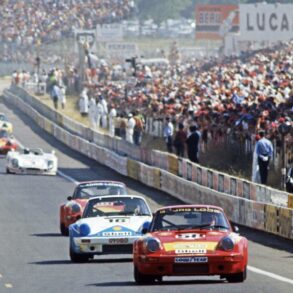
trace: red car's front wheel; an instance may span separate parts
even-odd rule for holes
[[[62,235],[64,236],[68,236],[69,235],[69,231],[67,227],[66,227],[64,223],[60,223],[60,230]]]
[[[134,278],[136,283],[139,284],[143,285],[144,284],[150,284],[155,282],[155,280],[158,280],[160,283],[162,280],[162,276],[146,275],[140,272],[139,271],[135,265],[134,268]]]
[[[240,273],[232,274],[226,276],[227,281],[232,283],[243,282],[246,280],[247,274],[247,268],[245,267],[244,271]]]

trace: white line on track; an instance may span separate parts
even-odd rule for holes
[[[252,266],[248,266],[248,270],[257,274],[260,274],[271,278],[276,280],[291,284],[293,285],[293,280],[273,273],[262,270]],[[64,173],[60,171],[57,171],[57,174],[63,178],[77,185],[80,183],[72,177],[67,175]],[[18,140],[16,140],[18,144],[21,148],[24,148],[24,144],[23,146]]]
[[[66,179],[71,182],[75,184],[76,185],[80,184],[79,183],[79,182],[75,180],[75,179],[70,176],[69,176],[58,170],[57,173],[57,174],[65,179]]]
[[[273,273],[262,270],[251,266],[248,266],[248,270],[252,272],[266,276],[276,280],[288,283],[293,285],[293,280]]]

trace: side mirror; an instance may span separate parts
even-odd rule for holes
[[[147,228],[143,228],[141,232],[144,236],[148,231],[148,229]]]
[[[143,225],[141,232],[143,235],[147,233],[149,231],[150,223],[151,222],[145,222]]]
[[[72,199],[72,196],[68,196],[67,199],[69,201],[73,200]]]
[[[238,226],[233,226],[232,230],[233,228],[233,232],[238,233],[240,232],[238,231],[240,231]]]

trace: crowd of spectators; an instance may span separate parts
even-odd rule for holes
[[[101,0],[97,1],[83,0],[28,0],[24,1],[8,0],[2,4],[0,12],[0,38],[2,42],[8,42],[23,46],[30,45],[39,40],[43,43],[58,40],[63,37],[71,34],[74,28],[79,29],[95,29],[96,25],[100,23],[110,23],[123,20],[133,14],[135,10],[135,5],[133,0]]]
[[[288,42],[237,57],[225,59],[199,60],[192,60],[188,63],[175,62],[149,65],[136,63],[135,77],[130,64],[126,66],[120,64],[110,65],[104,60],[97,62],[93,67],[86,69],[86,78],[83,86],[86,91],[89,105],[96,105],[87,113],[100,113],[89,115],[94,127],[108,127],[109,123],[102,123],[103,118],[94,118],[109,115],[111,109],[115,109],[115,133],[120,127],[125,133],[125,123],[133,124],[132,116],[140,115],[142,122],[151,119],[164,122],[166,118],[174,124],[174,138],[181,124],[181,130],[188,132],[190,126],[195,125],[201,136],[202,145],[201,152],[209,145],[215,145],[227,142],[234,143],[252,153],[256,135],[260,129],[265,130],[269,138],[274,142],[277,150],[282,147],[282,134],[280,130],[281,125],[286,129],[291,128],[291,143],[292,141],[293,98],[292,82],[293,66],[293,42]],[[74,86],[74,74],[70,76],[64,74],[62,79],[68,89]],[[101,114],[100,101],[106,101],[108,109]],[[172,152],[172,145],[167,148]],[[135,142],[134,138],[128,141]]]
[[[282,124],[292,125],[293,111],[293,84],[292,80],[293,68],[293,42],[280,44],[249,54],[222,60],[202,61],[194,60],[184,64],[151,66],[142,65],[136,68],[136,78],[126,78],[125,70],[121,69],[120,72],[106,64],[100,64],[95,71],[90,70],[87,87],[91,89],[91,94],[97,97],[103,96],[108,102],[116,107],[118,113],[126,114],[135,110],[147,117],[164,120],[168,116],[177,126],[182,123],[187,130],[190,124],[195,124],[199,128],[204,142],[212,139],[217,142],[221,142],[228,137],[232,140],[240,142],[253,142],[255,135],[260,128],[266,130],[270,137],[280,143],[281,135],[278,127]],[[113,82],[119,74],[124,83]],[[252,144],[246,144],[248,151],[252,151]]]

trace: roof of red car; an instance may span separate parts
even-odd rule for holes
[[[183,208],[206,208],[217,209],[221,211],[222,211],[224,210],[220,207],[212,205],[185,205],[184,204],[180,205],[167,206],[160,208],[156,211],[168,209]]]
[[[85,181],[79,182],[79,184],[77,185],[85,184],[100,183],[104,183],[102,182],[107,183],[120,184],[126,186],[123,182],[108,180],[94,180],[90,181]]]

